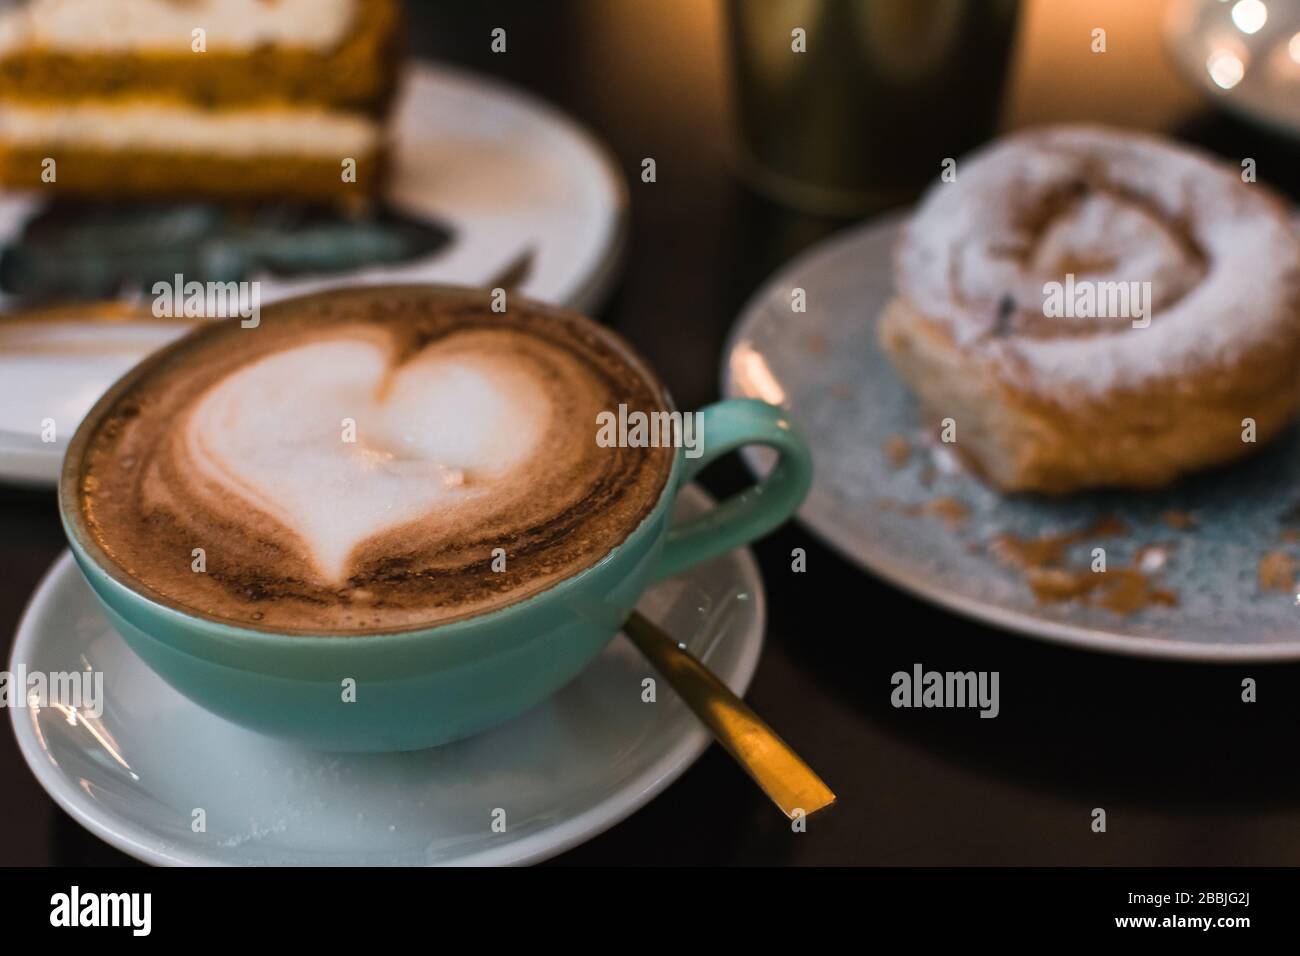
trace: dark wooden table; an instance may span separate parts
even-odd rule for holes
[[[978,625],[915,601],[845,562],[797,524],[756,546],[771,602],[767,646],[748,698],[838,791],[841,804],[796,835],[716,746],[674,785],[631,819],[555,861],[560,864],[1300,864],[1300,767],[1294,747],[1300,719],[1300,666],[1191,666],[1106,657],[1062,649]],[[411,5],[410,44],[417,53],[504,77],[566,108],[607,140],[627,173],[633,195],[631,239],[623,281],[600,316],[639,346],[686,408],[717,397],[719,356],[728,328],[749,293],[786,258],[847,223],[802,217],[771,207],[738,185],[728,161],[729,106],[718,7],[709,0],[531,2]],[[1016,56],[1006,126],[1084,119],[1162,130],[1235,158],[1255,156],[1262,178],[1300,196],[1296,150],[1209,111],[1167,66],[1158,30],[1161,3],[1120,0],[1071,4],[1040,0],[1028,4]],[[6,727],[0,738],[0,864],[128,863],[57,809],[28,772]],[[6,646],[31,590],[63,546],[53,495],[0,488],[0,633]],[[1000,670],[1002,716],[982,721],[972,712],[895,710],[889,705],[890,675],[919,661],[932,668]],[[705,484],[721,495],[742,487],[747,475],[731,461],[706,473]],[[1089,53],[1089,30],[1107,28],[1110,53]],[[1247,675],[1259,681],[1259,703],[1242,704],[1239,685]],[[489,30],[508,29],[508,54],[489,53]],[[808,549],[808,573],[789,571],[794,546]],[[1108,833],[1091,833],[1090,810],[1108,811]],[[656,158],[658,182],[640,183],[640,161]]]

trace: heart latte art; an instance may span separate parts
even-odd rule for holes
[[[250,504],[296,534],[320,577],[340,585],[347,581],[352,551],[367,539],[435,513],[447,516],[477,498],[510,496],[510,483],[525,485],[528,475],[519,469],[537,453],[553,415],[546,391],[526,370],[478,351],[445,355],[431,348],[395,370],[383,345],[358,337],[293,347],[263,359],[224,379],[198,403],[174,438],[192,473]]]
[[[80,478],[81,507],[96,543],[118,567],[168,603],[242,625],[302,633],[341,633],[412,628],[484,612],[527,597],[596,562],[631,532],[656,503],[672,463],[670,449],[602,448],[596,441],[598,413],[624,404],[651,412],[667,407],[658,386],[612,336],[573,316],[522,306],[495,315],[479,301],[430,292],[360,290],[283,303],[252,330],[230,323],[206,329],[136,374],[90,437]]]

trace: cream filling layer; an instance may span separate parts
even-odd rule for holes
[[[109,105],[70,104],[44,109],[4,102],[0,107],[0,140],[12,146],[43,148],[76,147],[112,151],[135,151],[215,154],[228,157],[276,155],[359,158],[375,151],[382,133],[378,122],[361,115],[309,108],[271,108],[244,110],[201,110],[173,104]]]
[[[0,55],[26,49],[81,53],[149,50],[190,52],[196,28],[204,30],[206,50],[244,51],[268,44],[328,51],[343,41],[356,13],[356,0],[131,0],[30,0],[26,4],[0,7]]]

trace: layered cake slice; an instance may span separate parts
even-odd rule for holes
[[[381,185],[384,145],[383,124],[396,81],[397,0],[28,0],[0,6],[0,185],[35,188],[84,197],[200,197],[237,200],[288,199],[345,203],[372,197]]]

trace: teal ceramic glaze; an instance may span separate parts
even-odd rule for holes
[[[326,751],[389,751],[425,748],[474,734],[529,709],[562,687],[596,657],[615,634],[647,586],[764,535],[793,515],[809,488],[813,468],[807,447],[777,407],[749,399],[722,401],[703,410],[703,455],[690,460],[681,450],[654,510],[624,541],[597,564],[526,600],[484,615],[421,630],[342,637],[282,635],[237,627],[187,614],[146,597],[101,552],[82,526],[76,499],[75,459],[80,443],[74,440],[60,490],[60,511],[73,554],[112,624],[134,651],[169,684],[206,709],[245,727]],[[748,444],[767,445],[781,454],[777,468],[759,484],[684,525],[669,526],[676,493],[706,465],[727,452]],[[345,703],[344,686],[355,680],[355,701]]]

